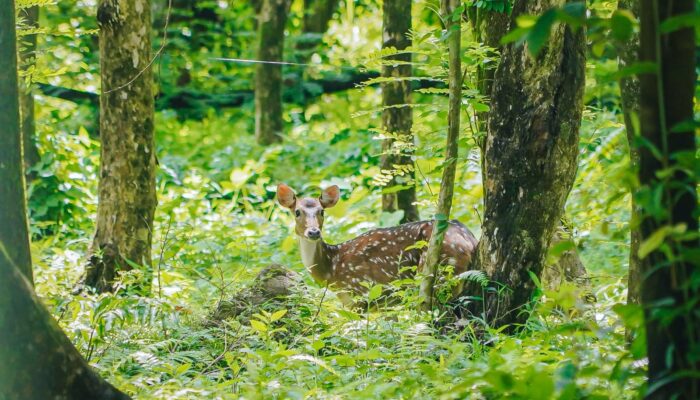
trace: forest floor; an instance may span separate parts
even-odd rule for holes
[[[147,294],[125,289],[132,280],[140,280],[147,272],[138,268],[123,276],[117,295],[70,294],[84,268],[95,205],[96,144],[84,131],[69,137],[49,136],[43,148],[54,151],[53,162],[63,198],[55,199],[63,213],[58,222],[32,223],[36,235],[38,229],[52,229],[55,234],[33,242],[37,291],[77,347],[110,382],[137,398],[556,398],[635,398],[644,378],[643,350],[635,342],[628,351],[624,336],[625,326],[639,324],[638,312],[625,306],[626,224],[628,200],[620,183],[615,184],[615,171],[626,167],[619,149],[625,141],[621,126],[610,112],[587,113],[584,123],[579,175],[566,210],[584,263],[588,268],[597,302],[590,306],[581,301],[580,288],[566,284],[558,292],[540,290],[540,302],[522,332],[512,337],[490,329],[478,337],[468,324],[463,330],[441,330],[433,322],[440,317],[415,311],[416,286],[404,290],[401,304],[366,313],[355,313],[343,307],[333,293],[315,284],[303,269],[292,230],[292,218],[274,202],[274,187],[281,181],[310,194],[319,186],[338,184],[343,194],[339,205],[329,210],[323,236],[331,243],[347,240],[373,227],[394,224],[398,216],[379,213],[379,192],[370,184],[378,171],[379,145],[360,117],[347,122],[333,113],[352,111],[360,93],[320,101],[306,112],[307,124],[299,124],[280,146],[258,147],[251,136],[238,135],[232,143],[229,133],[246,129],[235,112],[184,123],[168,113],[159,113],[157,124],[160,169],[154,247],[153,287]],[[307,291],[282,303],[273,303],[219,326],[207,326],[207,317],[220,301],[248,286],[256,274],[269,263],[284,264],[302,275]],[[453,215],[478,233],[481,196],[479,164],[475,149],[464,142]],[[425,137],[417,162],[433,192],[439,183],[435,167],[440,139]],[[431,215],[431,191],[421,190],[420,205],[423,216]]]

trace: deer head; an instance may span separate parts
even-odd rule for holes
[[[321,195],[317,198],[306,198],[298,199],[292,189],[285,184],[279,184],[277,188],[277,198],[280,205],[291,210],[294,214],[295,218],[295,231],[297,235],[304,239],[316,241],[321,239],[321,231],[324,219],[324,210],[333,206],[339,201],[339,188],[335,185],[329,187],[322,191]]]

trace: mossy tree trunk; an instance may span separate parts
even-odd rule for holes
[[[382,83],[382,98],[383,102],[382,123],[384,133],[390,137],[383,141],[383,153],[381,161],[381,169],[392,176],[385,188],[389,193],[382,194],[382,210],[388,212],[403,211],[402,223],[420,220],[419,213],[416,204],[416,189],[413,157],[414,149],[414,137],[412,133],[413,113],[411,106],[411,83],[407,80]],[[384,0],[383,5],[383,49],[395,48],[400,53],[411,46],[411,40],[408,35],[412,25],[411,0]],[[406,78],[412,76],[411,53],[404,53],[387,57],[382,68],[382,76],[396,79]]]
[[[33,282],[31,256],[28,238],[28,230],[25,197],[25,182],[22,164],[22,140],[20,123],[19,92],[17,70],[17,51],[15,26],[15,6],[13,0],[0,5],[0,72],[0,109],[0,168],[0,237],[0,257],[4,260],[1,272],[6,273],[5,269],[12,269],[15,265],[30,283]]]
[[[38,163],[41,159],[36,142],[36,132],[33,88],[24,81],[20,81],[20,105],[23,151],[23,159],[25,171],[28,180],[34,179],[34,174],[30,173],[30,169]],[[25,70],[29,70],[35,63],[36,58],[37,36],[35,33],[21,37],[19,57],[20,55],[20,69]],[[23,14],[25,21],[27,27],[38,28],[38,22],[39,6],[33,6],[24,10]]]
[[[441,15],[446,24],[445,28],[449,33],[448,39],[449,64],[448,83],[449,90],[448,113],[448,127],[445,154],[445,160],[438,201],[435,226],[431,234],[427,250],[421,265],[420,273],[423,277],[419,290],[421,306],[425,311],[433,308],[434,290],[445,232],[447,231],[452,202],[458,155],[458,141],[459,137],[462,93],[461,50],[461,15],[453,19],[453,15],[460,4],[460,0],[441,0]]]
[[[155,182],[156,160],[154,137],[154,103],[152,90],[151,53],[151,34],[150,3],[146,0],[101,0],[98,9],[98,20],[100,27],[100,60],[102,84],[102,94],[100,98],[100,123],[101,159],[96,228],[85,283],[99,291],[110,291],[117,271],[131,269],[130,262],[148,267],[151,263],[151,251],[153,220],[156,203]]]
[[[259,144],[266,145],[281,141],[283,133],[282,80],[282,66],[274,63],[283,61],[284,39],[284,32],[289,11],[291,0],[261,0],[262,4],[258,17],[258,47],[257,60],[273,62],[273,63],[257,63],[255,70],[255,135]]]
[[[585,51],[585,38],[583,30],[574,31],[562,23],[553,27],[547,46],[536,56],[529,56],[527,46],[511,43],[504,47],[502,57],[494,76],[488,131],[484,151],[484,178],[485,208],[481,239],[478,246],[475,268],[483,270],[498,287],[498,294],[489,294],[484,300],[486,320],[493,326],[521,323],[527,318],[524,308],[529,303],[535,288],[530,272],[540,277],[551,240],[560,221],[566,199],[574,181],[577,167],[578,136],[583,106]],[[552,7],[561,6],[563,2],[554,0],[517,0],[513,6],[512,20],[523,14],[537,15]]]
[[[658,72],[640,74],[640,125],[645,144],[639,147],[640,155],[638,200],[643,208],[641,231],[643,243],[672,227],[684,226],[684,235],[672,234],[664,235],[664,244],[649,248],[650,252],[641,262],[641,299],[645,316],[649,387],[655,387],[654,391],[647,394],[647,399],[700,399],[700,327],[698,274],[700,263],[697,251],[700,247],[698,219],[699,212],[697,192],[698,179],[697,172],[698,163],[696,137],[693,121],[694,94],[696,86],[696,41],[694,28],[681,26],[665,33],[661,27],[668,21],[697,12],[695,0],[678,0],[671,2],[642,1],[640,5],[640,62],[655,63]]]
[[[0,131],[0,178],[3,182],[0,188],[0,288],[0,359],[4,365],[0,368],[0,398],[9,400],[20,399],[82,399],[89,398],[112,399],[128,399],[125,395],[100,378],[83,359],[35,295],[32,286],[31,264],[24,198],[24,182],[20,124],[14,1],[0,2],[0,70],[5,71],[0,76]]]
[[[640,108],[639,104],[640,86],[638,78],[634,74],[621,79],[619,83],[624,120],[629,149],[630,164],[633,171],[639,171],[640,156],[635,140],[637,125],[634,121],[638,121]],[[639,225],[641,218],[641,211],[633,195],[631,199],[630,226],[630,242],[628,288],[628,296],[627,300],[629,304],[640,304],[640,286],[641,282],[640,269],[641,262],[638,255],[641,238],[641,233]],[[618,46],[619,58],[619,70],[630,66],[638,61],[639,43],[639,34],[634,32],[628,40]],[[639,16],[639,0],[619,0],[618,8],[631,11],[635,16]]]
[[[485,9],[473,6],[468,11],[472,29],[474,33],[476,40],[494,49],[499,53],[502,50],[501,39],[508,31],[510,23],[510,16],[506,13],[485,10]],[[493,81],[496,68],[496,63],[490,63],[477,65],[477,87],[481,95],[490,98],[493,85]],[[488,127],[488,111],[477,113],[477,125],[481,135],[485,135],[485,132]],[[478,142],[483,151],[485,136],[478,136]],[[490,56],[497,57],[496,53]]]
[[[0,327],[3,333],[0,337],[0,359],[5,365],[0,372],[0,398],[8,400],[43,399],[128,399],[130,398],[101,378],[82,357],[34,293],[29,283],[0,251]],[[17,212],[18,206],[6,207]],[[23,269],[30,264],[15,265]]]
[[[477,40],[494,49],[495,53],[490,55],[496,57],[504,50],[500,40],[509,30],[511,19],[509,13],[490,11],[476,7],[471,7],[468,12],[474,34]],[[555,275],[554,270],[559,270],[565,272],[547,284],[550,289],[557,289],[563,281],[567,281],[576,283],[589,282],[587,271],[576,248],[573,248],[564,252],[558,262],[549,269],[549,277]],[[498,61],[485,64],[480,64],[477,68],[477,87],[481,95],[485,96],[488,101],[491,97],[495,73]],[[482,172],[483,181],[486,181],[484,174],[485,170],[484,164],[485,140],[488,128],[489,111],[477,112],[477,126],[479,130],[476,140],[481,150]],[[550,247],[565,240],[574,242],[570,234],[564,240],[559,233],[571,230],[562,223],[553,235]],[[595,297],[589,292],[587,296],[588,301]]]

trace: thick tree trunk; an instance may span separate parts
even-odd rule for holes
[[[101,159],[96,228],[85,283],[99,291],[110,291],[117,271],[132,269],[128,261],[150,267],[153,218],[156,205],[155,180],[156,160],[154,138],[154,106],[152,90],[150,22],[150,6],[148,0],[101,0],[98,9],[98,19],[100,26],[100,48],[102,87],[100,106]]]
[[[498,52],[502,51],[501,39],[508,31],[510,24],[510,16],[506,13],[502,13],[486,10],[474,6],[469,9],[469,13],[471,24],[476,40],[494,49]],[[477,87],[480,94],[490,98],[492,90],[494,76],[496,69],[495,63],[481,64],[477,66]],[[485,134],[488,127],[488,112],[477,112],[477,125],[481,133]],[[478,140],[483,153],[485,140]],[[483,165],[483,156],[482,158],[482,167]]]
[[[383,155],[381,161],[381,168],[393,177],[385,187],[390,191],[398,186],[403,189],[392,193],[382,194],[382,210],[388,212],[394,212],[401,209],[404,213],[400,223],[416,221],[420,219],[416,204],[416,192],[413,156],[414,137],[412,133],[412,109],[409,105],[411,100],[411,85],[409,81],[395,81],[382,84],[382,97],[383,101],[382,122],[384,132],[391,137],[383,141]],[[383,49],[394,48],[400,52],[411,46],[411,40],[408,36],[411,26],[411,0],[385,0],[383,4]],[[382,67],[382,76],[397,78],[412,76],[411,53],[389,56],[385,63],[397,62]]]
[[[501,38],[509,31],[511,19],[508,13],[489,11],[476,7],[470,7],[469,16],[476,40],[494,49],[498,54],[491,54],[495,57],[502,52]],[[590,281],[585,267],[576,248],[564,252],[558,262],[546,269],[547,276],[543,278],[543,283],[547,282],[549,288],[555,290],[565,281],[577,283],[584,282],[588,285]],[[490,100],[492,93],[493,84],[497,63],[481,64],[477,67],[477,87],[480,93]],[[482,174],[482,180],[486,182],[484,162],[485,142],[488,126],[488,111],[479,112],[476,116],[479,133],[477,137],[477,142],[481,150]],[[563,240],[559,232],[568,230],[561,224],[552,237],[552,245],[559,243]],[[586,291],[586,300],[592,302],[596,298],[591,292]]]
[[[317,45],[321,43],[323,35],[328,29],[329,23],[338,7],[340,1],[336,0],[304,0],[304,14],[302,22],[302,31],[303,39],[297,45],[298,50],[313,50]]]
[[[700,260],[697,256],[698,241],[698,203],[697,192],[698,176],[691,171],[698,166],[695,132],[692,125],[695,84],[695,33],[692,27],[676,29],[668,33],[660,33],[660,27],[664,22],[683,15],[690,15],[695,12],[695,0],[678,0],[673,2],[642,1],[640,9],[640,61],[655,63],[658,72],[640,74],[640,118],[641,134],[647,143],[640,147],[640,198],[643,202],[642,239],[647,240],[661,230],[680,225],[685,225],[685,237],[671,234],[665,238],[665,243],[654,250],[642,260],[640,275],[642,279],[641,301],[644,307],[646,328],[649,386],[656,389],[645,397],[652,399],[700,399],[700,364],[697,356],[700,351],[700,314],[696,311],[700,293],[697,283]]]
[[[24,190],[25,182],[22,165],[22,151],[19,104],[19,91],[17,73],[17,57],[14,0],[0,5],[0,72],[0,108],[0,167],[0,225],[0,257],[5,254],[7,268],[15,265],[31,284],[33,281],[31,257],[28,239],[28,231]]]
[[[35,295],[29,283],[9,261],[0,253],[0,326],[3,333],[0,337],[0,358],[4,365],[0,373],[0,398],[9,400],[44,399],[129,399],[129,397],[118,390],[99,376],[82,357]],[[16,212],[20,208],[14,205],[8,208]],[[17,265],[26,268],[29,264]]]
[[[635,141],[635,125],[634,121],[638,119],[640,108],[639,104],[640,90],[639,81],[636,76],[628,76],[621,79],[619,83],[621,95],[621,102],[629,148],[630,164],[636,175],[639,168],[640,156]],[[641,282],[640,269],[641,262],[638,255],[641,238],[641,233],[639,225],[641,218],[641,211],[633,195],[631,196],[630,231],[629,271],[628,280],[628,295],[627,300],[628,304],[640,304],[640,286]],[[638,61],[639,43],[639,33],[633,33],[629,40],[618,45],[619,61],[619,70],[629,66]],[[631,11],[635,16],[639,16],[639,0],[619,0],[618,8]]]
[[[35,112],[34,107],[34,96],[32,90],[32,85],[28,85],[21,81],[20,84],[20,105],[23,151],[23,159],[25,171],[28,180],[33,180],[35,175],[28,171],[41,160],[36,141]],[[21,41],[20,54],[20,69],[27,70],[35,64],[36,57],[37,35],[31,34],[23,37]],[[38,16],[39,10],[38,6],[33,6],[24,10],[26,26],[36,28],[38,27]]]
[[[446,24],[446,29],[449,33],[448,41],[449,61],[449,78],[448,128],[445,155],[445,160],[437,207],[435,227],[432,231],[427,249],[422,263],[420,272],[423,277],[419,291],[421,305],[424,310],[433,309],[434,287],[437,275],[444,235],[449,225],[448,221],[451,210],[458,155],[458,143],[460,128],[460,118],[462,94],[461,47],[461,17],[453,18],[453,15],[461,0],[441,0],[441,11],[442,17]]]
[[[487,321],[494,326],[524,322],[527,318],[524,308],[530,301],[535,285],[529,274],[540,276],[550,242],[559,223],[565,202],[574,180],[577,167],[578,137],[583,105],[582,98],[584,85],[585,39],[583,30],[574,31],[562,24],[553,27],[548,45],[535,57],[528,56],[528,47],[513,43],[505,46],[500,64],[495,74],[485,152],[484,174],[485,212],[475,268],[484,270],[499,285],[497,294],[486,295],[484,304]],[[519,0],[514,5],[512,19],[524,14],[540,14],[551,7],[561,5],[562,1],[548,0],[525,1]]]
[[[265,145],[281,141],[283,133],[282,83],[282,66],[278,64],[258,63],[255,70],[255,133],[258,143]],[[279,62],[283,61],[284,38],[284,32],[291,0],[262,0],[262,5],[258,19],[258,60],[265,61]]]

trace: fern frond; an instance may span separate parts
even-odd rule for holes
[[[473,270],[469,270],[457,275],[457,279],[467,282],[474,282],[478,284],[483,287],[487,286],[489,282],[487,275],[483,271]]]

